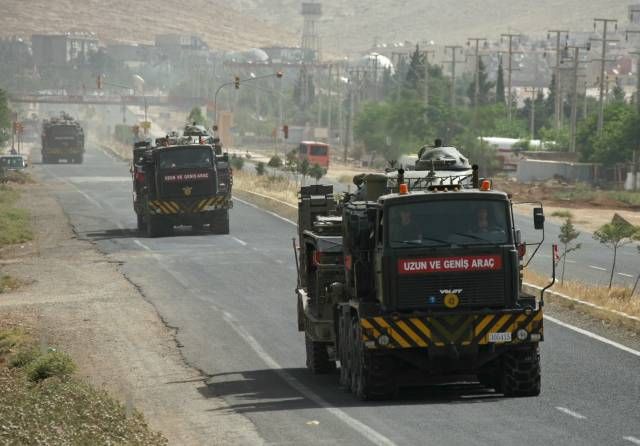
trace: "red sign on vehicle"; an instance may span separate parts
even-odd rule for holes
[[[174,174],[164,175],[164,182],[171,182],[192,181],[205,180],[209,178],[209,172],[200,172],[198,173],[190,173]]]
[[[398,274],[415,274],[445,272],[455,272],[500,270],[502,267],[502,256],[497,254],[495,255],[484,255],[432,258],[398,259]]]

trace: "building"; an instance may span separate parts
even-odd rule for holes
[[[98,51],[99,42],[97,36],[93,33],[76,32],[54,35],[32,35],[31,41],[34,60],[36,66],[59,66],[78,61],[83,61],[87,60],[90,54]]]

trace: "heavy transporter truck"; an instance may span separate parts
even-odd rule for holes
[[[400,386],[416,386],[475,375],[480,383],[508,396],[536,396],[541,390],[541,378],[539,344],[543,339],[543,291],[539,298],[522,292],[522,273],[526,247],[515,225],[510,197],[505,193],[492,189],[490,180],[478,178],[477,166],[459,173],[449,171],[443,176],[432,170],[419,178],[405,179],[402,169],[394,173],[361,175],[354,178],[358,192],[336,199],[332,186],[316,185],[302,187],[299,194],[298,246],[293,245],[297,252],[298,282],[297,287],[298,329],[305,333],[307,367],[315,374],[332,372],[340,364],[339,383],[361,399],[385,399],[393,397]],[[544,231],[544,214],[541,205],[533,210],[534,228]]]

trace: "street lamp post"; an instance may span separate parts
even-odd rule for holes
[[[240,79],[237,77],[231,82],[227,82],[220,85],[217,89],[214,95],[214,102],[213,123],[214,129],[217,133],[217,124],[218,126],[217,117],[217,97],[220,91],[225,87],[232,85],[235,85],[238,89],[241,82],[245,82],[258,80],[273,77],[282,78],[283,74],[282,72],[277,72],[272,74],[262,76],[252,77],[244,79]]]

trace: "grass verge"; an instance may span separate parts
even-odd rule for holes
[[[0,278],[0,294],[18,289],[21,283],[16,279],[10,276],[6,275],[2,275]]]
[[[267,175],[258,176],[253,174],[242,171],[234,171],[234,188],[260,194],[297,206],[297,197],[299,186],[293,181],[287,178],[279,176]]]
[[[7,245],[21,243],[32,240],[33,234],[30,228],[29,215],[26,210],[13,207],[19,197],[19,192],[7,185],[0,185],[0,247]]]
[[[30,335],[20,329],[0,330],[0,420],[0,444],[116,444],[139,445],[166,445],[166,441],[161,435],[150,431],[141,414],[135,411],[128,414],[126,408],[103,391],[96,389],[72,375],[75,365],[67,354],[50,349],[43,353],[36,347]]]
[[[632,297],[630,288],[620,287],[613,287],[609,289],[605,286],[601,286],[573,281],[565,281],[563,285],[557,282],[550,290],[587,302],[612,310],[619,311],[631,316],[640,317],[640,298],[637,294]],[[525,271],[525,281],[538,286],[546,286],[550,280],[545,276],[530,270]]]

